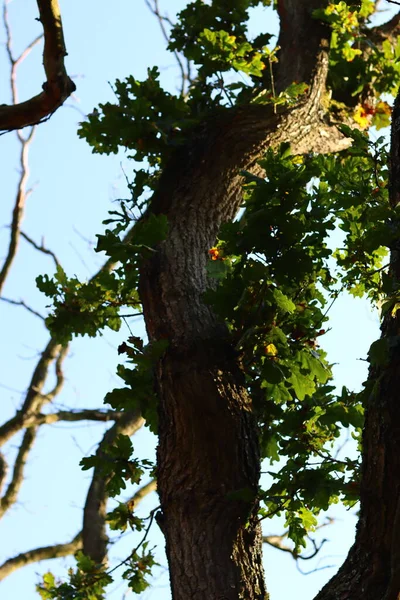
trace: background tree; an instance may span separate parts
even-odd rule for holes
[[[379,140],[371,146],[363,135],[342,127],[350,123],[363,128],[386,124],[389,110],[380,94],[396,91],[397,72],[395,35],[398,17],[382,28],[366,27],[376,5],[365,1],[357,10],[346,3],[279,2],[281,25],[278,56],[266,46],[268,35],[247,39],[245,25],[248,6],[226,7],[223,2],[189,4],[172,33],[170,48],[200,67],[194,80],[187,68],[181,98],[163,92],[155,69],[144,83],[131,78],[115,86],[117,105],[104,104],[80,130],[97,152],[115,152],[120,144],[149,162],[130,185],[132,205],[124,203],[107,224],[115,224],[100,237],[97,250],[106,250],[110,260],[87,284],[68,277],[58,264],[55,279],[40,277],[37,285],[54,300],[55,311],[46,321],[53,338],[40,363],[58,358],[59,365],[72,333],[94,335],[101,327],[119,327],[121,306],[144,309],[150,344],[146,347],[133,335],[119,349],[136,367],[118,369],[127,386],[106,397],[115,409],[116,424],[97,454],[83,462],[84,468],[95,467],[85,512],[82,550],[93,562],[81,556],[68,584],[57,586],[49,575],[42,586],[43,598],[100,593],[111,573],[95,568],[105,560],[105,497],[119,492],[126,478],[137,482],[145,463],[132,459],[128,436],[144,417],[154,430],[158,427],[151,374],[154,367],[160,418],[158,472],[161,509],[157,519],[165,534],[174,598],[185,597],[188,592],[262,599],[265,593],[261,563],[260,518],[284,512],[296,557],[308,531],[316,527],[316,515],[340,497],[350,504],[357,498],[358,461],[338,458],[326,452],[344,424],[360,431],[362,412],[361,400],[345,391],[338,397],[328,384],[331,368],[314,340],[323,333],[325,299],[316,283],[334,298],[345,287],[376,300],[387,293],[389,346],[385,338],[371,349],[372,377],[385,381],[387,361],[396,344],[391,330],[396,312],[395,263],[386,277],[382,266],[383,246],[391,247],[397,238],[395,218],[386,198],[387,158]],[[334,583],[353,597],[397,597],[396,558],[389,559],[397,506],[380,471],[382,486],[375,493],[377,474],[366,464],[361,490],[366,494],[356,545]],[[346,234],[346,249],[335,256],[344,273],[340,287],[331,272],[326,239],[337,218]],[[138,592],[153,559],[150,552],[140,556],[133,552],[125,575]],[[258,490],[260,457],[287,459],[269,490]],[[395,432],[384,430],[381,438],[374,431],[367,452],[377,455],[376,441],[387,437],[389,484],[396,484]],[[46,401],[35,379],[21,416],[6,424],[6,431],[28,415],[32,395],[36,403]],[[386,507],[387,522],[374,522],[379,512],[370,500],[372,490]],[[112,519],[144,527],[119,508]],[[376,529],[374,555],[363,528],[366,523]],[[245,212],[239,221],[221,229],[244,204]],[[352,144],[351,151],[326,159],[319,154],[343,151]],[[375,577],[364,578],[376,559]],[[244,83],[233,76],[234,71],[249,76]],[[369,421],[374,429],[379,424],[371,409]],[[257,423],[263,427],[259,449]],[[353,560],[361,569],[355,578]],[[95,494],[94,512],[88,499]],[[24,461],[17,457],[15,473]],[[329,585],[320,597],[330,597]],[[35,430],[28,422],[29,439]],[[304,431],[293,441],[299,426]],[[146,190],[155,190],[149,201]]]

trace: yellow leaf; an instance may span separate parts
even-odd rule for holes
[[[370,126],[372,119],[372,115],[367,113],[365,109],[362,105],[358,105],[355,110],[353,114],[353,118],[356,123],[357,123],[364,129]]]
[[[276,356],[278,353],[278,351],[276,347],[273,343],[269,344],[265,347],[265,353],[269,356]]]

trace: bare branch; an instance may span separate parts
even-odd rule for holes
[[[65,381],[64,374],[62,369],[62,365],[67,355],[69,350],[69,345],[62,347],[57,357],[55,365],[56,383],[53,389],[45,395],[41,395],[42,402],[51,402],[60,392],[63,386]]]
[[[57,343],[52,337],[43,352],[37,364],[28,387],[22,409],[16,413],[14,417],[9,420],[0,427],[0,446],[13,436],[17,432],[24,427],[23,422],[25,418],[35,414],[41,409],[43,402],[42,391],[46,381],[50,365],[58,358],[62,350],[62,345]]]
[[[43,239],[41,244],[40,245],[38,244],[33,240],[27,234],[22,231],[21,230],[20,234],[23,238],[37,250],[52,257],[56,267],[60,265],[60,264],[54,252],[53,252],[44,246]]]
[[[4,562],[0,567],[0,581],[4,579],[15,571],[29,564],[35,563],[44,560],[72,555],[82,547],[82,542],[81,533],[79,533],[72,541],[67,543],[42,547],[31,550],[20,554]]]
[[[30,144],[33,138],[34,127],[27,139],[19,138],[21,143],[20,164],[21,169],[17,189],[12,216],[10,241],[6,257],[3,266],[0,271],[0,295],[17,251],[20,234],[20,229],[27,197],[26,185],[29,175],[28,156]],[[1,114],[1,106],[0,109]]]
[[[36,437],[36,428],[30,428],[25,431],[22,442],[15,461],[12,478],[3,497],[0,500],[0,517],[2,517],[7,510],[16,502],[21,485],[23,481],[24,469],[28,455],[32,447]]]
[[[34,39],[22,52],[18,58],[14,58],[12,48],[12,36],[10,24],[9,22],[8,7],[9,0],[4,0],[3,7],[3,22],[6,33],[6,50],[9,60],[11,69],[10,78],[11,87],[12,103],[14,105],[18,103],[18,96],[16,84],[16,73],[18,65],[24,61],[31,51],[38,43],[43,38],[43,34],[41,34]]]
[[[2,296],[0,296],[0,301],[2,301],[12,305],[19,306],[20,306],[26,309],[27,311],[43,320],[45,319],[45,317],[35,310],[33,309],[22,300],[18,301]]]
[[[106,506],[108,498],[106,487],[106,481],[98,468],[95,468],[85,503],[82,533],[83,539],[83,552],[98,564],[106,562],[108,538],[106,534]],[[107,446],[109,446],[118,435],[122,434],[131,436],[144,425],[144,420],[138,411],[131,411],[123,415],[121,419],[114,424],[105,434],[97,449],[96,456],[101,456]]]
[[[58,109],[76,88],[74,83],[67,74],[64,63],[64,58],[67,54],[65,46],[60,12],[58,0],[37,0],[40,15],[39,19],[43,25],[44,39],[43,62],[47,81],[43,84],[43,92],[27,101],[16,104],[0,106],[0,130],[7,131],[18,129],[31,125],[37,124],[49,117]],[[10,61],[14,66],[16,61],[21,62],[22,58],[14,59],[12,54],[10,29],[8,25],[7,1],[4,5],[3,18],[6,27],[7,39],[7,50]]]
[[[27,56],[29,55],[32,50],[43,38],[43,34],[40,34],[23,50],[18,58],[14,60],[14,64],[16,68],[20,63],[24,61]],[[16,103],[15,101],[14,104]]]
[[[55,413],[44,414],[40,413],[27,418],[23,423],[23,427],[39,426],[43,424],[51,424],[63,421],[69,422],[88,421],[102,422],[115,421],[121,418],[124,413],[119,411],[111,410],[104,411],[92,409],[82,409],[84,410],[72,411],[59,411]]]

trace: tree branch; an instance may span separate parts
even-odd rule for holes
[[[30,428],[25,431],[15,462],[12,478],[3,497],[0,500],[0,518],[4,515],[7,510],[16,502],[18,495],[20,489],[23,481],[24,469],[28,455],[32,447],[36,437],[37,430],[34,428]]]
[[[69,349],[69,345],[62,347],[56,359],[55,366],[56,379],[56,383],[54,387],[51,391],[46,394],[41,396],[42,401],[47,403],[52,401],[60,392],[64,384],[65,379],[64,374],[62,369],[62,365],[68,353]]]
[[[108,496],[106,489],[106,482],[98,468],[95,468],[85,503],[82,533],[83,545],[83,552],[98,564],[105,562],[107,553],[108,538],[106,534],[106,507]],[[141,416],[138,411],[131,411],[123,415],[105,434],[96,452],[96,456],[101,456],[105,450],[119,434],[122,434],[131,436],[144,425],[144,420]]]
[[[15,571],[29,564],[35,563],[44,560],[63,557],[71,555],[78,551],[82,546],[82,542],[81,533],[79,533],[71,542],[37,548],[20,554],[4,562],[0,567],[0,581],[4,579]]]
[[[0,454],[0,494],[2,494],[3,488],[8,471],[8,466],[4,456],[1,452]]]
[[[25,419],[35,414],[41,409],[43,402],[42,390],[45,384],[51,363],[58,358],[62,350],[62,346],[56,342],[51,338],[43,351],[32,376],[25,398],[22,408],[10,419],[0,427],[0,446],[10,439],[14,434],[24,427],[23,423]]]
[[[23,217],[26,200],[28,196],[26,189],[26,185],[29,175],[28,157],[29,147],[34,135],[34,129],[33,127],[27,139],[19,137],[21,145],[20,158],[20,175],[17,186],[17,190],[14,205],[10,229],[11,229],[10,240],[7,254],[0,272],[0,295],[8,275],[17,252],[20,233],[20,228]],[[0,112],[1,114],[1,105]]]
[[[40,561],[72,555],[82,548],[82,533],[80,532],[74,537],[72,541],[67,543],[42,547],[22,553],[4,562],[0,567],[0,582],[15,571],[29,564],[35,563]],[[141,487],[133,496],[129,501],[131,510],[135,510],[141,501],[150,493],[156,489],[156,481],[152,480],[147,484]]]
[[[43,241],[40,245],[38,244],[33,240],[27,234],[22,231],[21,230],[20,234],[23,238],[37,250],[52,257],[56,267],[60,266],[60,264],[54,252],[53,252],[44,246]]]
[[[18,301],[2,296],[0,296],[0,301],[2,301],[12,305],[19,306],[20,306],[24,308],[29,312],[44,321],[45,317],[35,310],[33,309],[22,300]]]
[[[101,422],[116,421],[121,418],[124,413],[119,411],[111,410],[104,411],[92,409],[81,409],[83,410],[71,411],[59,411],[55,413],[50,413],[46,414],[40,413],[27,418],[23,423],[23,427],[30,427],[39,426],[45,424],[53,424],[61,421],[70,422],[77,422],[86,420],[89,421]]]
[[[127,503],[129,509],[133,512],[137,507],[142,500],[148,495],[157,489],[157,483],[156,479],[153,479],[148,483],[139,488]]]
[[[67,54],[65,46],[60,12],[58,0],[37,0],[40,15],[39,19],[43,25],[44,39],[43,62],[47,81],[43,84],[43,92],[27,101],[16,104],[0,106],[0,130],[9,131],[40,123],[44,119],[49,117],[57,110],[76,88],[74,83],[67,74],[64,63],[64,58]],[[13,59],[11,48],[11,37],[8,35],[7,48],[10,60],[14,63],[21,62],[22,58]],[[4,5],[3,17],[6,27],[7,34],[9,35],[7,1]]]

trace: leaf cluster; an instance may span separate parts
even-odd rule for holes
[[[357,500],[359,461],[338,458],[331,451],[345,426],[359,442],[363,418],[362,397],[344,389],[338,394],[332,384],[332,368],[320,342],[327,330],[329,307],[343,289],[377,302],[384,298],[386,311],[398,311],[400,295],[384,266],[385,255],[398,234],[398,215],[389,206],[387,192],[387,154],[382,138],[372,144],[362,132],[344,128],[345,135],[354,139],[351,149],[334,156],[293,156],[287,144],[276,152],[269,150],[261,163],[267,177],[259,178],[244,172],[245,191],[241,217],[222,228],[217,245],[209,250],[208,276],[220,283],[208,291],[205,298],[228,324],[258,419],[263,457],[280,468],[271,471],[272,485],[261,492],[261,519],[285,512],[289,534],[299,552],[320,511],[341,499],[350,505]],[[163,90],[155,67],[142,83],[132,76],[115,84],[116,103],[100,104],[78,131],[97,153],[117,153],[121,147],[142,164],[130,186],[132,205],[121,203],[121,211],[111,211],[105,233],[98,236],[97,251],[104,251],[117,268],[113,273],[105,272],[85,284],[58,269],[54,278],[38,277],[38,287],[54,301],[55,312],[46,320],[50,328],[64,343],[74,334],[94,335],[104,327],[119,328],[121,306],[139,307],[137,289],[140,260],[151,254],[168,233],[166,216],[151,214],[151,203],[142,197],[156,189],[162,169],[179,148],[190,143],[207,119],[240,104],[254,103],[291,106],[309,90],[303,82],[294,82],[276,97],[273,87],[273,63],[279,59],[279,48],[269,47],[271,36],[266,32],[252,39],[248,33],[247,23],[251,7],[272,4],[267,0],[214,0],[210,3],[194,0],[180,13],[171,33],[169,50],[180,53],[196,71],[184,97]],[[378,128],[388,124],[390,110],[381,95],[396,92],[400,81],[400,45],[386,40],[379,48],[370,40],[369,18],[376,6],[372,0],[362,0],[357,7],[339,0],[314,14],[332,27],[329,79],[331,113],[343,112],[364,129],[374,123]],[[105,400],[120,411],[138,407],[153,431],[157,428],[156,399],[153,388],[153,365],[166,349],[166,339],[146,346],[132,335],[119,349],[131,365],[117,367],[126,387],[109,392]],[[112,495],[124,488],[126,480],[137,481],[148,465],[131,459],[131,445],[122,438],[102,455],[83,459],[84,468],[98,467],[106,478]],[[126,573],[135,591],[145,589],[145,577],[153,565],[151,552],[140,557],[135,554]],[[142,527],[122,504],[110,514],[110,525],[117,527]],[[391,348],[376,343],[368,355],[372,364],[383,364]],[[345,238],[336,251],[331,249],[331,233],[338,224]],[[147,205],[149,211],[138,220],[134,212]],[[134,222],[133,236],[121,237]]]
[[[105,598],[105,587],[112,583],[113,579],[103,568],[79,551],[76,555],[77,566],[76,570],[71,568],[68,572],[69,578],[68,582],[58,582],[52,573],[48,572],[43,575],[43,581],[36,588],[42,600],[101,600]]]
[[[133,484],[139,484],[145,470],[153,467],[152,462],[146,459],[140,460],[132,457],[134,449],[131,441],[128,435],[119,434],[113,442],[90,457],[83,457],[80,463],[82,470],[97,469],[98,473],[106,482],[106,489],[109,496],[114,497],[118,495],[126,486],[127,481]]]
[[[338,394],[330,383],[332,378],[331,366],[320,344],[328,318],[328,306],[344,288],[356,295],[366,295],[377,302],[385,292],[386,281],[382,261],[396,233],[395,218],[389,206],[387,195],[387,155],[382,138],[372,144],[361,132],[348,130],[354,141],[352,148],[335,156],[292,156],[288,145],[282,145],[278,152],[270,150],[260,163],[266,174],[265,179],[246,174],[245,199],[240,218],[222,228],[217,246],[212,250],[208,267],[209,276],[219,278],[220,286],[207,292],[206,299],[226,321],[241,359],[249,390],[258,416],[263,457],[270,461],[284,463],[279,470],[270,472],[273,482],[269,489],[261,492],[263,518],[282,512],[286,514],[289,535],[299,550],[318,513],[340,499],[350,504],[355,503],[359,469],[358,460],[336,458],[332,450],[343,429],[351,427],[355,439],[360,440],[364,412],[362,398],[344,389]],[[344,243],[339,251],[330,249],[330,232],[338,225],[345,232]]]
[[[376,105],[384,93],[390,93],[396,95],[400,80],[400,48],[398,39],[394,42],[388,39],[379,44],[374,39],[368,27],[370,17],[375,11],[375,3],[371,0],[362,0],[359,7],[343,1],[329,3],[325,9],[319,9],[314,12],[315,17],[327,22],[332,29],[328,83],[333,95],[333,99],[343,103],[343,107],[356,107],[356,111],[362,107],[370,111],[371,118],[368,125],[372,124],[380,127],[388,125],[388,117],[383,110],[378,110],[375,117]]]

